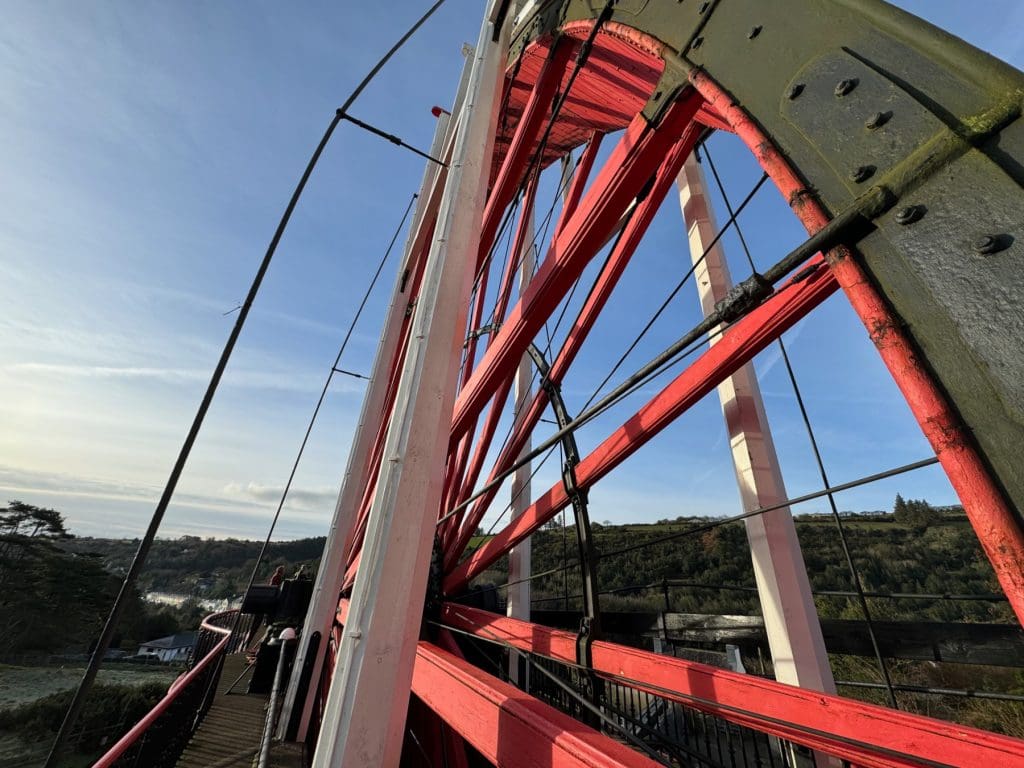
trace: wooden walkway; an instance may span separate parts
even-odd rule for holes
[[[265,721],[269,696],[245,693],[252,670],[246,670],[246,658],[244,654],[226,655],[215,699],[201,725],[178,760],[177,768],[237,768],[253,766],[258,750]],[[300,744],[278,744],[272,749],[270,763],[271,768],[301,768],[305,765]],[[244,675],[230,695],[227,690],[245,670]]]

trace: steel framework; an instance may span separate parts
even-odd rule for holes
[[[452,167],[429,169],[398,281],[286,706],[286,719],[316,745],[316,765],[395,764],[462,765],[481,756],[497,765],[651,765],[659,756],[627,734],[609,737],[610,703],[593,694],[594,684],[620,684],[860,766],[1024,765],[1024,741],[624,647],[602,640],[587,623],[573,635],[461,604],[474,579],[567,507],[838,290],[844,294],[868,332],[960,499],[1017,618],[1024,621],[1024,471],[1018,457],[1024,445],[1024,270],[1020,270],[1024,221],[1024,76],[951,36],[877,0],[623,0],[530,2],[515,15],[506,3],[492,2],[452,113],[430,151]],[[542,437],[538,427],[687,158],[710,131],[732,131],[747,146],[809,233],[808,243],[734,289],[667,355],[625,381],[621,393],[666,368],[675,377],[544,492],[530,499],[495,535],[469,550],[470,541],[511,473],[600,412],[607,398]],[[597,255],[605,254],[592,287],[535,391],[527,396],[503,445],[494,439],[522,361]],[[489,673],[474,650],[479,643],[530,659],[537,677],[543,658],[572,669],[582,723]],[[516,258],[500,269],[499,246],[508,229],[511,255],[525,254],[541,171],[583,147],[548,241],[540,244],[536,272],[515,299]],[[713,346],[701,347],[706,333],[725,328]]]

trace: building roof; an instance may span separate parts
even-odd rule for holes
[[[164,649],[173,649],[185,647],[191,647],[195,645],[197,632],[193,631],[177,633],[173,635],[152,640],[139,644],[144,647]]]

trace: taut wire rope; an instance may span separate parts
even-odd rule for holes
[[[76,722],[109,647],[124,607],[144,565],[191,451],[249,313],[290,219],[311,175],[336,128],[347,111],[383,67],[408,40],[447,0],[437,1],[415,22],[373,67],[335,113],[305,168],[280,220],[260,264],[215,368],[157,505],[105,623],[83,676],[75,691],[66,714],[54,739],[43,768],[55,768],[62,748]]]

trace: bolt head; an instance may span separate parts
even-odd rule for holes
[[[841,80],[835,87],[834,92],[837,97],[842,97],[847,95],[855,89],[858,83],[856,78]]]
[[[790,100],[794,100],[800,96],[804,89],[804,84],[800,83],[796,83],[791,86],[787,92],[787,98]]]
[[[901,208],[896,212],[894,217],[897,223],[904,226],[914,223],[922,218],[924,212],[921,206],[912,205]]]
[[[972,245],[974,251],[981,255],[990,255],[1004,250],[1009,247],[1012,238],[1002,235],[983,235],[976,239]]]
[[[852,171],[850,175],[851,180],[857,183],[861,183],[873,176],[874,170],[873,166],[864,166],[859,166]]]
[[[869,130],[875,130],[888,122],[889,118],[889,114],[882,112],[875,112],[865,123],[865,127]]]

